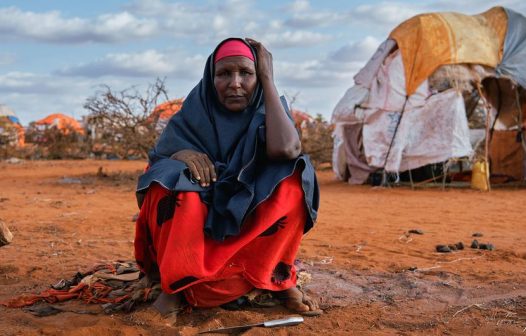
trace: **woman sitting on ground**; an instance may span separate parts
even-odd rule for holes
[[[139,217],[136,224],[135,254],[138,264],[147,276],[160,278],[163,293],[154,305],[167,314],[167,307],[175,308],[182,293],[189,304],[196,307],[215,307],[235,300],[256,288],[271,291],[285,302],[286,307],[296,312],[312,312],[318,310],[318,304],[297,288],[294,261],[303,234],[312,227],[317,215],[319,193],[314,170],[308,158],[301,154],[301,144],[284,99],[279,97],[274,83],[272,56],[261,43],[251,39],[230,38],[220,43],[207,61],[202,79],[185,100],[181,111],[173,116],[150,155],[149,169],[140,177],[138,185]]]

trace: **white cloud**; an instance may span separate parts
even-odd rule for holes
[[[368,4],[358,6],[351,10],[349,14],[351,20],[368,23],[370,25],[383,25],[392,27],[421,12],[418,8],[418,6],[409,6],[406,4],[402,4],[393,2],[376,4],[372,5]]]
[[[150,36],[157,32],[157,25],[154,20],[146,19],[140,19],[127,12],[112,14],[105,14],[90,20],[76,17],[70,18],[64,18],[59,11],[53,11],[42,13],[37,13],[29,11],[23,11],[14,7],[0,8],[0,36],[6,39],[28,39],[45,42],[62,43],[107,42],[114,42]]]
[[[48,80],[51,78],[45,75],[41,75],[25,72],[10,72],[0,76],[0,92],[5,93],[34,93],[45,94],[60,93],[60,85],[54,80]]]
[[[522,0],[466,0],[462,1],[454,0],[439,0],[430,3],[424,7],[424,10],[429,11],[456,11],[468,14],[477,14],[486,10],[494,6],[500,6],[507,7],[516,11],[524,13],[526,12],[526,2]]]
[[[293,15],[290,19],[286,20],[285,25],[296,28],[309,28],[321,26],[344,24],[346,24],[341,21],[345,18],[345,15],[338,13],[326,11],[318,12],[313,12],[297,14]]]
[[[311,8],[308,0],[295,0],[290,6],[290,10],[293,12],[300,12],[309,10]]]
[[[350,62],[354,61],[363,62],[368,60],[373,54],[378,47],[381,41],[371,36],[367,36],[362,40],[347,44],[339,49],[331,55],[331,59],[338,62]]]
[[[262,36],[260,39],[271,47],[276,48],[306,47],[311,47],[331,40],[333,36],[329,35],[315,32],[307,31],[298,30],[294,31],[273,32]]]
[[[96,60],[92,62],[68,67],[58,71],[57,74],[65,76],[101,77],[108,76],[137,77],[162,77],[170,75],[175,75],[188,77],[200,73],[206,59],[202,55],[186,56],[176,53],[162,53],[155,50],[147,50],[139,53],[129,53],[109,54],[100,59]],[[198,72],[194,71],[199,68]]]

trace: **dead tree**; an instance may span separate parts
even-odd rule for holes
[[[122,159],[133,157],[146,157],[148,152],[154,145],[160,131],[156,127],[159,116],[152,113],[161,100],[168,100],[164,79],[157,78],[155,83],[149,85],[144,93],[139,92],[136,86],[116,92],[107,85],[102,85],[100,90],[87,100],[83,107],[88,110],[89,114],[86,119],[89,141],[92,147],[92,151],[99,151],[99,153],[112,154]]]

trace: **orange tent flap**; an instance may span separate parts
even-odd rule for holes
[[[406,90],[408,96],[415,92],[419,85],[435,71],[440,65],[466,63],[480,64],[495,67],[500,62],[507,26],[507,17],[503,7],[495,7],[485,12],[472,16],[452,12],[420,14],[402,23],[391,32],[390,37],[396,41],[401,51],[406,81]]]
[[[35,124],[40,125],[56,126],[59,129],[63,130],[69,127],[73,128],[76,131],[83,134],[84,130],[80,124],[73,118],[60,113],[54,113],[56,114],[51,114],[44,118],[35,122]]]
[[[182,103],[183,105],[184,98],[180,98],[168,101],[167,101],[155,107],[154,111],[152,113],[149,118],[157,117],[162,120],[165,120],[170,118],[182,108]]]

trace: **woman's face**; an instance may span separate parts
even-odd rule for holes
[[[235,112],[241,112],[248,106],[257,85],[257,79],[254,61],[242,56],[230,56],[220,60],[215,64],[214,79],[214,85],[216,89],[220,103],[225,106],[228,110]]]

